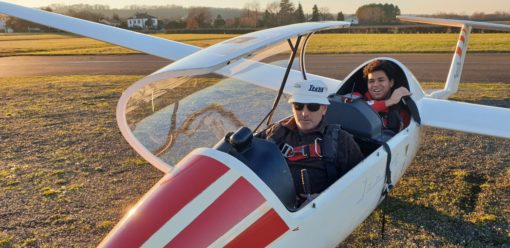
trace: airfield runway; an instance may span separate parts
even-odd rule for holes
[[[99,56],[25,56],[0,58],[0,77],[66,75],[147,75],[168,64],[169,61],[149,55],[101,55]],[[377,57],[391,57],[400,61],[412,71],[419,81],[430,82],[444,82],[446,78],[451,61],[452,54],[351,54],[329,55],[308,55],[306,61],[308,72],[338,79],[342,79],[363,62],[369,59]],[[497,82],[510,83],[510,54],[506,53],[469,54],[468,52],[462,76],[462,82]]]

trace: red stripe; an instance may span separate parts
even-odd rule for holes
[[[465,38],[464,35],[461,35],[459,39],[464,43],[465,42]]]
[[[462,57],[462,49],[459,47],[457,47],[456,49],[456,53],[460,56],[458,57]]]
[[[205,247],[211,244],[252,212],[258,207],[266,201],[259,192],[243,178],[240,178],[217,199],[180,233],[174,239],[168,243],[165,247]]]
[[[266,247],[275,240],[289,230],[289,228],[277,213],[272,209],[266,213],[247,229],[225,246],[225,248],[244,247]]]
[[[182,170],[173,176],[169,175],[160,180],[147,194],[142,203],[133,215],[129,217],[115,233],[111,233],[99,246],[112,247],[139,247],[171,218],[199,194],[230,169],[225,165],[211,158],[205,156],[197,155],[183,161],[178,165]]]

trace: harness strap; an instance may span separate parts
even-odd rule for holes
[[[321,150],[321,146],[319,142],[322,139],[318,138],[316,139],[315,139],[314,143],[295,147],[293,147],[287,144],[284,144],[281,151],[282,151],[283,156],[287,158],[289,161],[297,161],[302,160],[308,158],[321,158],[322,156]]]
[[[384,190],[383,191],[382,195],[385,196],[393,189],[393,185],[391,179],[391,170],[390,166],[391,162],[391,150],[389,146],[385,141],[382,145],[387,153],[387,158],[385,174],[386,178],[386,186]]]
[[[392,108],[387,112],[381,112],[380,115],[383,120],[383,125],[384,127],[393,131],[397,133],[403,129],[404,127],[404,123],[402,118],[400,115],[400,108]]]
[[[391,179],[391,170],[390,166],[391,160],[391,150],[389,146],[386,142],[383,142],[382,145],[387,153],[386,170],[385,169],[386,184],[384,189],[383,190],[381,197],[388,197],[389,193],[393,189],[393,185]],[[381,237],[383,241],[384,239],[385,227],[386,219],[386,215],[385,206],[381,206],[382,214],[381,233]],[[388,201],[390,200],[385,198],[383,201],[385,202],[386,206],[387,208],[388,206]]]
[[[324,149],[324,158],[323,158],[328,179],[329,184],[333,184],[339,177],[339,173],[336,165],[336,161],[338,161],[340,154],[337,150],[338,146],[339,135],[341,130],[339,125],[335,124],[331,124],[327,126],[327,128],[322,143],[327,145],[323,145]]]

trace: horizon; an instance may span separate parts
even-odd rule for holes
[[[430,14],[449,13],[470,15],[476,12],[493,13],[499,11],[510,12],[510,5],[507,0],[488,0],[483,3],[473,0],[456,0],[446,2],[442,0],[430,0],[426,2],[413,2],[402,0],[380,1],[380,2],[368,0],[345,1],[331,0],[320,0],[322,2],[306,0],[296,1],[290,0],[296,8],[299,2],[303,7],[304,13],[310,13],[314,4],[321,8],[328,8],[329,12],[334,14],[340,12],[347,14],[354,14],[358,7],[366,4],[375,3],[385,3],[397,5],[403,14]],[[269,3],[280,2],[277,0],[257,0],[247,1],[225,0],[221,1],[213,0],[188,0],[186,4],[176,0],[147,0],[142,4],[135,0],[43,0],[18,0],[14,3],[30,7],[45,7],[54,4],[75,5],[73,4],[106,5],[113,9],[124,8],[131,5],[161,6],[170,5],[175,5],[185,7],[201,7],[232,8],[241,9],[250,4],[258,3],[261,10],[265,10]]]

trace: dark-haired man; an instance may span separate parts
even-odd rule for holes
[[[398,104],[403,97],[412,95],[411,94],[408,89],[402,86],[394,89],[395,83],[395,69],[390,62],[383,60],[374,60],[365,66],[362,73],[367,80],[367,85],[368,91],[362,96],[372,108],[378,112],[382,118],[384,127],[396,133],[409,125],[410,121],[410,116],[407,110],[400,107]],[[356,93],[357,95],[361,95],[360,93]]]

